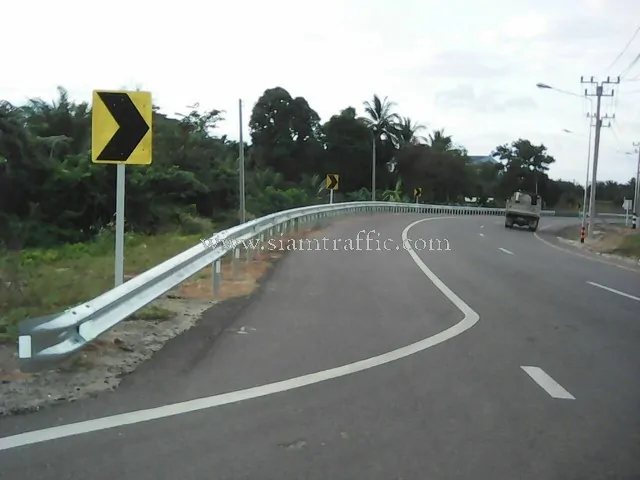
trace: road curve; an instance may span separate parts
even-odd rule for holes
[[[342,240],[326,250],[291,252],[278,267],[262,292],[237,314],[236,327],[244,326],[245,335],[227,332],[212,346],[197,327],[171,343],[143,368],[126,379],[119,390],[94,400],[59,406],[31,415],[0,419],[0,478],[59,479],[245,478],[370,479],[516,478],[521,479],[635,478],[639,475],[638,388],[640,283],[638,273],[560,252],[525,230],[505,230],[499,217],[433,218],[387,214],[338,221],[319,235]],[[430,239],[441,240],[443,251],[423,249]],[[343,250],[348,238],[355,244],[360,231],[360,251]],[[416,250],[402,249],[403,232]],[[367,252],[366,232],[372,232]]]

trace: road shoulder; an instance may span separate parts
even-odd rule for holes
[[[640,273],[640,260],[610,253],[609,252],[613,244],[607,239],[603,242],[587,242],[583,244],[579,242],[580,228],[580,224],[570,225],[564,224],[562,225],[551,225],[536,232],[534,236],[548,246],[567,253],[589,259],[596,262],[612,265],[623,269]]]

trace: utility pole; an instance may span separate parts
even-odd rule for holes
[[[596,197],[597,169],[599,156],[600,136],[603,118],[601,116],[601,100],[602,96],[607,96],[614,97],[613,89],[610,94],[604,94],[604,84],[619,84],[620,80],[619,76],[616,80],[610,80],[610,77],[599,83],[592,77],[588,80],[584,80],[584,77],[580,77],[581,84],[588,83],[596,86],[596,90],[595,94],[589,94],[587,89],[585,89],[585,96],[596,96],[597,98],[595,134],[595,138],[593,160],[593,170],[590,195],[590,204],[589,209],[591,217],[588,226],[588,236],[592,238],[596,215],[597,215],[595,204]],[[605,118],[612,118],[605,115]]]
[[[635,179],[635,188],[633,204],[634,210],[633,218],[632,223],[632,229],[637,229],[638,217],[640,217],[640,142],[634,142],[632,146],[636,147],[636,151],[638,154],[638,161]]]
[[[241,224],[246,222],[245,187],[245,162],[244,153],[243,130],[242,107],[242,99],[239,99],[239,191],[240,203],[239,208],[240,212],[240,222]]]

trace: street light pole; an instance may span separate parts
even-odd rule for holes
[[[375,201],[376,189],[376,136],[377,130],[375,126],[373,128],[372,155],[372,193],[371,191],[372,197],[372,201]]]
[[[582,220],[581,225],[583,233],[586,225],[587,212],[588,194],[587,192],[589,187],[589,178],[591,158],[591,149],[592,131],[592,127],[591,118],[589,118],[589,132],[588,149],[588,153],[585,185],[583,203]],[[582,237],[580,242],[584,243],[584,239]],[[591,210],[587,213],[591,216]]]
[[[242,108],[242,100],[239,98],[239,182],[240,210],[240,223],[246,223],[245,189],[245,163],[244,154],[243,131]]]
[[[636,172],[635,183],[634,200],[633,204],[634,210],[634,217],[632,225],[633,230],[637,228],[638,218],[640,215],[640,142],[634,142],[633,146],[637,147],[636,151],[638,154],[638,160]]]

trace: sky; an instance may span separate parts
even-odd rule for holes
[[[636,174],[638,158],[632,142],[640,142],[640,61],[631,65],[640,52],[640,33],[620,58],[613,64],[640,26],[640,3],[636,0],[453,0],[439,1],[325,0],[321,2],[261,0],[153,2],[145,0],[111,0],[102,6],[79,0],[24,0],[3,5],[3,36],[16,42],[3,50],[3,66],[12,65],[0,74],[0,98],[19,104],[34,96],[54,101],[58,85],[65,87],[74,101],[90,101],[93,89],[141,89],[151,91],[154,101],[165,114],[188,113],[190,105],[226,111],[218,132],[237,140],[239,131],[238,99],[243,99],[243,136],[249,138],[248,121],[253,105],[265,89],[280,86],[294,96],[304,96],[323,121],[351,105],[362,115],[364,102],[376,94],[396,103],[396,112],[428,127],[425,133],[441,128],[472,155],[488,155],[498,145],[524,138],[546,146],[555,160],[550,176],[584,184],[587,173],[589,122],[587,113],[595,110],[596,98],[584,99],[584,89],[595,92],[594,85],[581,84],[580,78],[601,80],[621,76],[621,84],[604,87],[613,97],[602,97],[602,114],[615,115],[610,128],[602,128],[597,180],[627,181]],[[539,82],[553,86],[555,90],[535,88]]]

